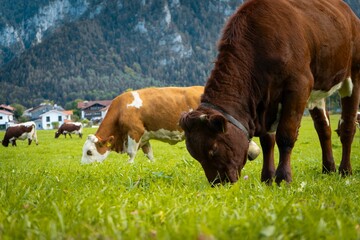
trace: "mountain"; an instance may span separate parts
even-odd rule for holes
[[[34,106],[45,100],[50,100],[63,105],[76,99],[96,100],[103,99],[111,99],[129,88],[135,89],[150,86],[165,86],[174,85],[183,86],[204,84],[211,69],[216,53],[216,43],[226,20],[242,2],[242,0],[212,0],[204,1],[182,0],[40,0],[24,1],[0,0],[0,80],[0,103],[19,103],[25,106]],[[360,4],[358,0],[347,0],[353,9],[360,15]]]

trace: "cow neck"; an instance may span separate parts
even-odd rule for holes
[[[249,133],[248,129],[239,121],[234,118],[234,117],[223,110],[219,107],[214,105],[213,104],[204,102],[205,103],[201,103],[201,107],[202,105],[203,107],[213,109],[219,112],[231,123],[245,133],[246,136],[249,141],[249,143],[251,139]]]
[[[201,98],[201,103],[206,103],[211,104],[217,108],[223,111],[223,115],[231,116],[233,118],[243,126],[239,129],[245,128],[249,140],[254,135],[255,129],[254,119],[256,118],[256,104],[255,102],[259,94],[258,87],[254,85],[253,74],[255,67],[253,61],[249,61],[254,54],[252,48],[246,45],[247,43],[235,43],[230,40],[222,39],[219,45],[219,53],[213,69],[206,84],[204,92]],[[237,48],[233,44],[238,44]],[[239,123],[234,124],[235,126]]]

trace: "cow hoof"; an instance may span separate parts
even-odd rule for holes
[[[323,165],[322,172],[324,174],[328,174],[337,172],[336,171],[336,170],[335,166],[330,168],[328,168],[324,166]]]
[[[340,173],[342,177],[346,177],[352,175],[352,169],[351,168],[349,169],[344,169],[340,167],[339,169],[339,173]]]
[[[273,180],[272,178],[263,179],[262,177],[261,181],[263,182],[268,186],[272,186]]]
[[[275,181],[278,186],[280,185],[282,181],[285,181],[287,183],[291,183],[292,181],[291,173],[284,171],[278,171],[276,172]]]

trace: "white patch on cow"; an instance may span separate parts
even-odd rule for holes
[[[83,153],[81,161],[82,164],[87,164],[95,162],[102,162],[106,159],[110,152],[111,151],[107,151],[103,154],[100,154],[97,150],[95,143],[98,142],[98,138],[94,135],[90,134],[85,142],[83,148]],[[90,154],[90,155],[88,154],[89,152]]]
[[[341,86],[340,90],[339,88],[339,93],[341,97],[342,98],[346,97],[350,97],[352,95],[353,89],[353,85],[352,81],[350,77],[346,78],[346,79]]]
[[[170,144],[175,144],[179,142],[180,141],[184,140],[184,133],[179,131],[171,131],[163,129],[161,129],[157,131],[145,131],[139,142],[137,142],[132,138],[128,135],[126,145],[124,142],[123,151],[124,152],[125,152],[129,155],[129,159],[128,161],[129,163],[133,163],[136,156],[137,152],[140,148],[148,143],[150,139],[154,139],[169,143]],[[150,144],[149,145],[149,151],[146,155],[149,160],[153,161],[154,157],[153,155],[153,151]]]
[[[81,126],[82,128],[82,123],[80,122],[73,122],[72,124],[76,126]]]
[[[328,118],[326,114],[326,110],[325,99],[326,98],[332,95],[335,91],[339,91],[339,93],[342,98],[351,96],[353,89],[353,85],[352,81],[350,77],[348,77],[342,82],[334,86],[327,92],[316,90],[312,91],[308,100],[307,107],[307,108],[311,110],[315,108],[322,110],[328,126],[330,125],[329,119]]]
[[[331,125],[330,124],[330,122],[326,114],[326,107],[325,98],[321,99],[320,99],[312,104],[311,108],[308,108],[311,110],[315,108],[317,108],[323,112],[324,117],[326,120],[327,126]]]
[[[32,121],[28,122],[12,125],[14,126],[18,125],[22,125],[28,127],[32,126],[33,124],[35,127],[35,123]]]
[[[280,119],[281,115],[282,104],[280,102],[278,106],[278,110],[277,114],[276,119],[273,124],[272,124],[270,128],[269,133],[273,133],[276,132]]]
[[[127,108],[130,107],[134,107],[140,109],[138,108],[142,107],[142,104],[143,102],[139,95],[139,93],[135,91],[133,91],[131,92],[134,98],[133,102],[131,104],[127,104]]]
[[[156,131],[145,131],[144,136],[143,134],[142,140],[143,142],[147,142],[150,139],[155,139],[159,140],[172,144],[176,144],[176,143],[181,141],[184,140],[184,132],[176,131],[171,131],[164,129],[160,129]]]
[[[307,108],[311,110],[315,108],[315,107],[320,108],[323,106],[323,99],[324,99],[330,96],[335,92],[339,90],[341,97],[344,97],[351,96],[353,88],[353,85],[350,77],[348,77],[342,82],[334,86],[327,92],[319,90],[313,90],[311,93],[309,98],[307,102]]]
[[[33,133],[33,129],[32,131],[28,133],[26,132],[22,133],[18,138],[20,140],[24,140],[28,138],[32,138],[31,137]]]
[[[339,121],[339,127],[343,124],[344,120],[341,118]]]

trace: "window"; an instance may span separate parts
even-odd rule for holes
[[[60,114],[58,117],[58,121],[61,122],[62,122],[62,116]]]
[[[0,120],[4,119],[3,118],[3,116],[0,116]]]
[[[46,122],[50,122],[50,116],[47,116],[46,118]]]

